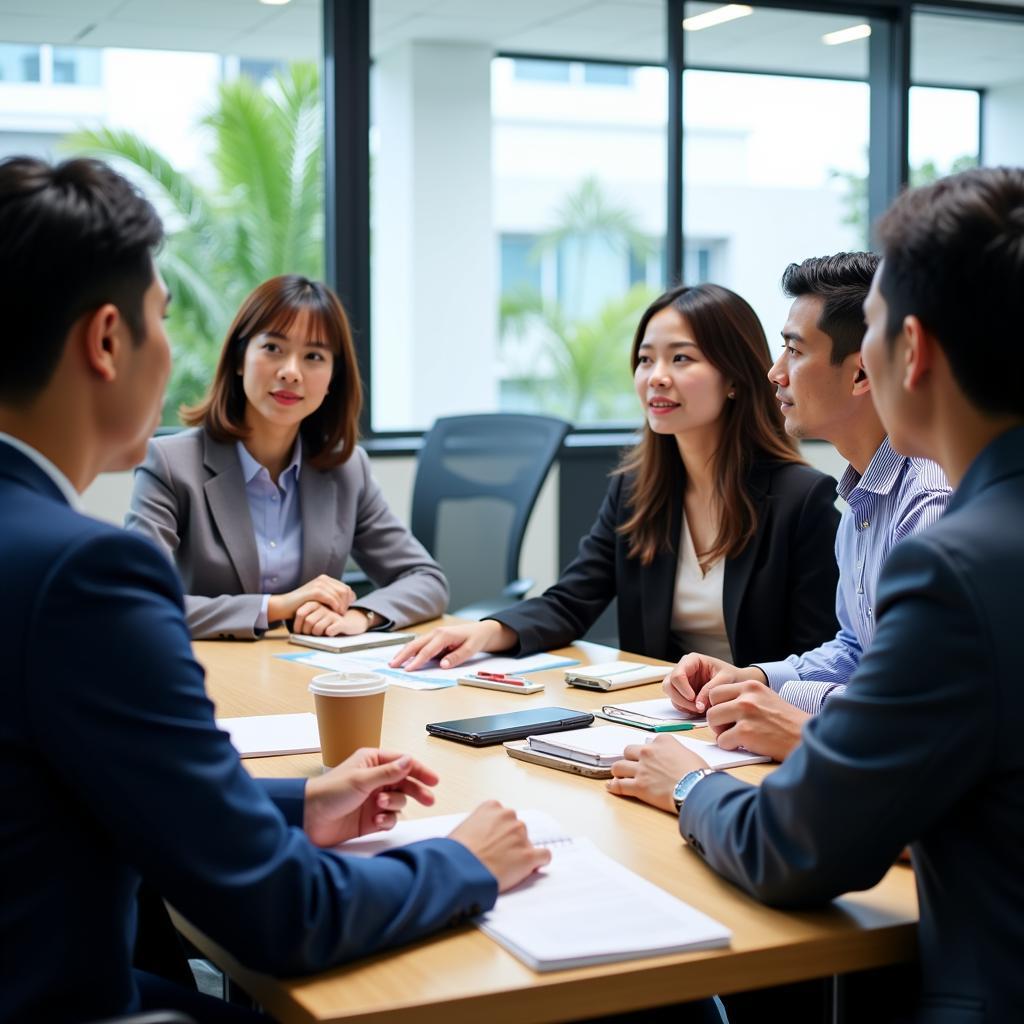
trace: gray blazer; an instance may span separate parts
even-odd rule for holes
[[[182,579],[187,623],[195,639],[254,639],[262,600],[257,549],[248,509],[244,479],[234,444],[217,442],[200,428],[151,440],[145,462],[136,469],[126,527],[152,539],[174,563]],[[443,614],[447,604],[449,587],[439,566],[388,507],[371,474],[367,455],[359,447],[344,464],[324,472],[304,463],[299,477],[303,542],[301,577],[303,582],[322,574],[340,578],[350,554],[378,588],[358,601],[359,606],[383,616],[393,629]]]

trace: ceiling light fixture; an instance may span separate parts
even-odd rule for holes
[[[685,18],[682,22],[683,29],[687,31],[698,31],[719,25],[740,18],[753,14],[753,9],[750,5],[740,4],[726,4],[695,16]]]
[[[290,0],[260,0],[260,3],[267,5],[274,5],[272,6],[284,5],[290,2]]]
[[[825,45],[834,46],[869,37],[871,34],[871,29],[870,25],[865,23],[856,25],[845,29],[828,33],[822,36],[822,41]]]

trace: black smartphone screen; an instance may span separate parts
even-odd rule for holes
[[[595,720],[592,714],[559,707],[540,707],[514,712],[427,724],[426,729],[430,734],[477,746],[489,745],[537,734],[586,727]]]

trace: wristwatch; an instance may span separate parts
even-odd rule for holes
[[[682,806],[692,789],[703,779],[714,772],[709,768],[700,768],[692,771],[685,775],[676,783],[672,794],[677,813],[681,810]]]
[[[350,610],[354,610],[360,612],[366,617],[367,623],[367,632],[373,629],[378,614],[368,609],[353,606]]]

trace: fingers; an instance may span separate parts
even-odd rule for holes
[[[422,667],[431,661],[438,658],[450,648],[450,641],[437,633],[433,633],[404,667],[408,671],[414,671]],[[448,665],[444,667],[452,667]]]
[[[638,767],[636,761],[622,760],[613,763],[610,768],[613,778],[622,779],[631,779],[635,778]]]
[[[636,797],[637,793],[637,784],[635,779],[630,777],[614,777],[606,783],[606,790],[611,793],[618,796],[632,797]]]
[[[552,855],[551,850],[546,847],[532,847],[528,858],[532,861],[531,871],[535,871],[551,862]]]
[[[315,601],[306,601],[299,606],[295,612],[293,624],[293,632],[298,633],[305,633],[305,618],[313,611],[321,606]]]
[[[418,760],[410,758],[409,775],[428,786],[436,786],[439,781],[439,776],[430,768]],[[391,762],[409,756],[401,752],[386,750],[379,750],[375,752],[380,763]]]
[[[428,635],[419,636],[401,647],[389,661],[389,667],[396,668],[402,665],[416,653],[428,639]]]

